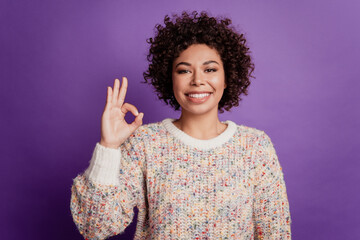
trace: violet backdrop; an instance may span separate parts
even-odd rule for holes
[[[179,13],[183,10],[206,10],[216,16],[229,16],[239,31],[245,33],[255,64],[255,76],[249,90],[249,95],[244,97],[239,107],[221,115],[221,120],[229,119],[237,123],[264,130],[272,139],[284,172],[291,212],[293,239],[331,239],[335,240],[360,239],[360,197],[358,184],[360,180],[359,125],[360,30],[359,1],[291,1],[279,0],[269,1],[209,0],[161,1],[83,0],[61,1],[41,1],[5,0],[0,3],[0,34],[1,51],[0,55],[1,157],[1,239],[82,239],[72,220],[69,207],[72,179],[87,167],[95,144],[100,138],[100,120],[105,102],[106,86],[111,86],[115,77],[128,76],[129,87],[126,101],[132,103],[145,113],[144,122],[148,123],[180,115],[157,99],[151,87],[142,83],[142,74],[147,65],[146,58],[148,47],[146,39],[154,35],[154,25],[161,22],[166,14]],[[111,239],[132,239],[135,228],[135,219],[125,234]]]

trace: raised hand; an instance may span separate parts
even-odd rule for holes
[[[119,79],[115,79],[113,89],[110,87],[107,88],[107,99],[104,111],[101,120],[101,137],[100,144],[106,147],[113,148],[118,148],[138,127],[142,125],[143,113],[139,113],[136,107],[128,103],[124,103],[125,98],[127,90],[128,82],[126,77],[123,77],[122,83],[120,89],[120,83]],[[134,121],[130,124],[126,123],[125,116],[128,111],[129,111],[136,117]]]

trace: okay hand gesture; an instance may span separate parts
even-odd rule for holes
[[[119,79],[115,79],[113,89],[110,87],[108,87],[107,92],[107,99],[104,111],[101,120],[101,137],[100,144],[106,147],[113,148],[118,148],[138,127],[142,125],[143,113],[139,113],[137,109],[134,105],[128,103],[124,103],[125,98],[127,90],[128,82],[126,77],[124,77],[120,88],[120,83]],[[126,123],[125,116],[128,111],[129,111],[136,117],[134,121],[130,124]]]

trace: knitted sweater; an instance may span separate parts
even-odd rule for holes
[[[135,239],[287,239],[291,239],[291,222],[288,199],[282,170],[270,138],[262,131],[229,121],[223,122],[228,125],[225,131],[218,136],[209,140],[195,139],[179,129],[172,123],[174,119],[166,119],[161,122],[144,125],[139,128],[117,149],[106,148],[97,143],[88,169],[82,174],[76,177],[72,186],[71,209],[74,221],[82,235],[87,239],[103,239],[123,232],[133,219],[135,205],[139,210],[135,235]]]

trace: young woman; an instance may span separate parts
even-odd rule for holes
[[[76,177],[72,188],[71,209],[74,221],[82,235],[87,239],[103,239],[123,232],[133,219],[135,205],[139,210],[135,239],[291,239],[291,220],[283,173],[274,148],[269,137],[263,131],[229,121],[221,122],[217,114],[238,105],[241,93],[247,95],[247,88],[250,83],[249,79],[254,68],[244,36],[232,29],[230,20],[210,17],[205,13],[184,13],[180,16],[165,17],[164,26],[158,25],[155,39],[150,38],[149,69],[144,73],[145,81],[154,86],[159,98],[172,106],[176,110],[181,109],[180,119],[165,119],[160,122],[142,125],[143,113],[139,113],[136,107],[124,101],[128,84],[127,79],[123,78],[121,86],[117,78],[113,88],[108,87],[107,100],[101,123],[101,140],[96,145],[89,167],[84,173]],[[124,115],[129,111],[137,117],[130,125],[124,119]]]

